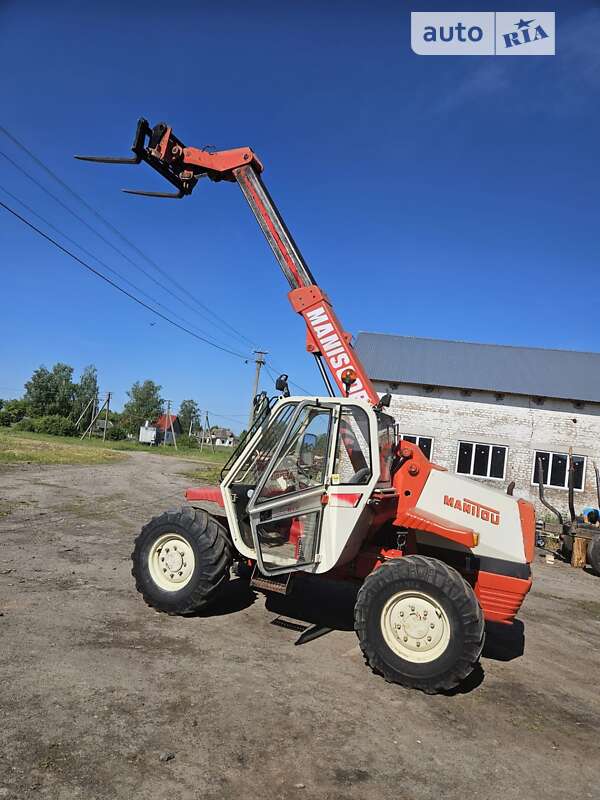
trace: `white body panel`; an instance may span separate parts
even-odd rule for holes
[[[436,515],[451,523],[470,528],[479,534],[479,544],[471,550],[475,556],[483,556],[522,563],[526,563],[519,509],[517,499],[502,492],[479,483],[453,475],[447,472],[433,469],[416,505],[416,510]],[[431,545],[440,544],[440,538],[423,532],[418,534],[419,541]],[[465,549],[448,541],[444,541],[444,548]],[[452,500],[454,504],[448,504]]]
[[[316,489],[306,490],[256,505],[255,514],[264,509],[272,510],[273,518],[301,512],[309,506],[313,509],[325,491],[332,501],[323,507],[317,557],[316,562],[302,567],[305,572],[325,573],[337,565],[351,560],[359,550],[368,522],[366,504],[379,480],[379,464],[377,418],[370,404],[363,401],[326,397],[321,398],[291,397],[279,401],[271,412],[270,424],[284,403],[311,404],[317,403],[325,408],[330,407],[333,411],[333,427],[330,442],[328,464],[324,485]],[[372,473],[368,483],[361,485],[338,484],[332,474],[339,422],[339,406],[357,406],[367,413],[370,436],[370,454]],[[243,556],[250,559],[257,559],[257,551],[243,541],[239,528],[235,506],[228,488],[234,481],[238,466],[254,448],[262,435],[262,431],[258,431],[247,444],[221,486],[225,509],[234,545]],[[283,570],[294,562],[284,557],[271,556],[271,562]],[[359,499],[354,498],[352,505],[343,503],[342,495],[359,495]],[[251,501],[248,507],[251,514],[255,504]]]

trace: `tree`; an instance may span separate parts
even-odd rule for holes
[[[26,390],[24,399],[27,404],[28,414],[35,417],[50,415],[70,416],[73,411],[75,396],[75,386],[72,380],[73,374],[73,368],[66,364],[59,362],[54,365],[51,372],[43,365],[35,371],[30,379],[25,385]]]
[[[128,392],[129,401],[125,404],[122,414],[122,423],[130,433],[137,433],[146,420],[154,421],[164,412],[164,400],[160,395],[162,387],[151,380],[147,380],[142,383],[136,381]]]
[[[88,404],[91,399],[97,397],[99,392],[97,369],[94,365],[88,365],[83,369],[79,383],[74,385],[74,392],[75,396],[71,418],[77,420]],[[91,421],[93,410],[93,403],[88,409],[82,421],[81,425],[84,431]]]
[[[23,399],[13,399],[4,401],[3,411],[10,416],[11,422],[15,423],[20,421],[27,413],[27,402]]]
[[[183,433],[187,435],[190,430],[190,426],[192,425],[198,428],[200,421],[200,410],[197,404],[194,400],[190,399],[181,402],[178,413],[179,421],[182,427]]]

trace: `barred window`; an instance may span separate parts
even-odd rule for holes
[[[542,465],[543,486],[555,488],[568,488],[569,458],[568,454],[543,451],[536,451],[534,455],[534,461],[532,475],[532,485],[539,485],[538,464],[538,459],[541,459]],[[585,482],[585,475],[586,457],[579,455],[573,455],[574,477],[573,485],[575,490],[583,490]]]
[[[465,475],[483,477],[500,480],[504,480],[508,448],[506,446],[460,441],[458,447],[456,466],[456,473]]]

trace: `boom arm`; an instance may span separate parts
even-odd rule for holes
[[[322,374],[326,378],[321,359],[325,361],[336,384],[343,394],[368,401],[375,405],[379,403],[379,397],[351,345],[351,335],[345,332],[327,297],[318,286],[260,177],[264,166],[250,148],[216,151],[186,147],[174,136],[170,127],[161,122],[152,129],[146,120],[140,119],[132,149],[135,157],[126,159],[80,156],[76,158],[107,163],[122,163],[137,164],[144,161],[154,168],[179,190],[176,194],[170,194],[124,190],[130,193],[151,196],[179,198],[191,193],[199,179],[206,176],[214,181],[237,181],[291,287],[288,297],[294,310],[303,316],[307,328],[307,350],[315,356]]]

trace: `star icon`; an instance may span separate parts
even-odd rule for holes
[[[524,28],[528,28],[530,24],[534,21],[536,21],[534,19],[528,20],[519,19],[521,20],[517,23],[515,23],[516,27],[520,30]]]

